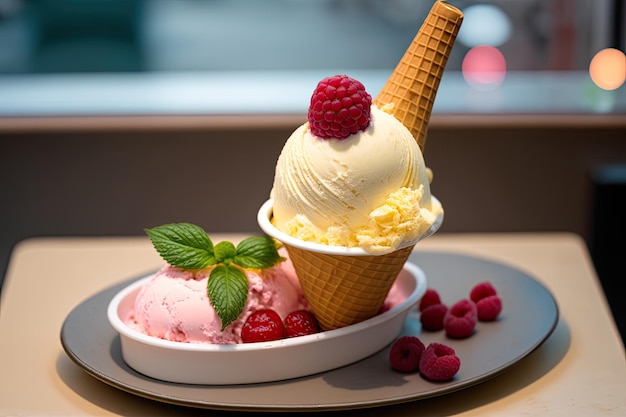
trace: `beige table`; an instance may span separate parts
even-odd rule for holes
[[[444,396],[381,408],[336,414],[402,416],[414,415],[435,416],[520,416],[539,415],[562,416],[626,416],[626,367],[624,350],[584,245],[578,237],[567,234],[446,235],[440,234],[419,244],[418,250],[452,251],[506,263],[530,273],[550,289],[559,304],[561,318],[554,332],[542,346],[502,374],[476,386]],[[112,285],[159,267],[162,263],[147,238],[47,238],[26,240],[17,246],[12,256],[2,296],[0,323],[0,415],[104,415],[223,415],[223,412],[185,408],[137,397],[97,381],[74,364],[65,354],[59,340],[60,327],[68,313],[83,300]],[[211,235],[214,240],[239,240],[242,236]]]

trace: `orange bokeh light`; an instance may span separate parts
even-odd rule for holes
[[[614,90],[623,85],[626,79],[626,56],[619,50],[612,48],[608,48],[600,51],[593,57],[589,67],[589,73],[594,83],[599,87],[605,90]]]

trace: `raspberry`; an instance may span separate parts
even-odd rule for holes
[[[379,310],[378,314],[380,314],[384,313],[392,308],[392,304],[386,301],[384,303]]]
[[[440,304],[441,302],[440,296],[436,290],[428,288],[420,300],[418,308],[421,313],[425,308],[431,305],[436,304]]]
[[[280,316],[274,310],[268,309],[262,309],[253,312],[246,320],[242,328],[241,333],[242,342],[246,343],[257,342],[270,341],[282,339],[284,326]]]
[[[502,309],[502,303],[500,298],[496,295],[492,295],[480,299],[476,303],[477,314],[478,320],[485,321],[490,321],[495,320],[500,313]]]
[[[443,344],[437,343],[431,343],[426,348],[422,354],[419,364],[419,370],[422,376],[429,380],[438,381],[444,381],[452,379],[459,369],[461,364],[460,359],[455,353],[454,349]]]
[[[475,303],[467,299],[463,299],[454,304],[447,312],[444,318],[444,326],[447,336],[454,338],[465,338],[471,336],[477,323],[477,309]]]
[[[425,347],[419,338],[412,336],[404,336],[397,339],[392,346],[389,355],[389,361],[392,368],[397,371],[404,372],[412,372],[418,369],[421,357]]]
[[[370,115],[371,97],[366,91],[362,83],[345,75],[337,75],[323,79],[319,82],[312,95],[308,115],[311,132],[316,136],[326,139],[343,139],[359,131],[364,131],[370,125]]]
[[[424,330],[435,331],[440,330],[444,328],[444,317],[448,310],[447,306],[440,303],[430,305],[424,309],[421,313],[420,318],[421,325]]]
[[[470,299],[475,303],[479,301],[480,299],[497,294],[496,290],[490,282],[483,282],[478,284],[473,287],[470,293]]]
[[[298,310],[288,314],[284,321],[284,326],[283,337],[288,338],[307,335],[316,333],[320,331],[318,322],[314,315],[309,311],[305,310]]]

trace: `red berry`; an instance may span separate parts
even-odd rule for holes
[[[477,314],[478,320],[485,321],[490,321],[495,320],[500,313],[502,309],[502,303],[500,298],[496,295],[492,295],[480,299],[476,303]]]
[[[473,287],[470,293],[470,299],[475,303],[479,301],[480,299],[497,294],[496,290],[490,282],[483,282],[478,284]]]
[[[420,320],[423,330],[435,331],[440,330],[444,328],[444,318],[448,310],[447,306],[443,304],[439,303],[430,305],[423,310],[420,315]]]
[[[441,302],[440,296],[436,290],[428,288],[425,293],[420,300],[418,309],[421,312],[426,308],[431,305],[436,304],[440,304]]]
[[[384,313],[388,311],[392,308],[392,304],[386,301],[385,301],[379,310],[378,314],[380,314]]]
[[[447,312],[444,318],[444,326],[447,336],[454,338],[465,338],[471,336],[477,323],[477,309],[475,303],[467,299],[463,299],[454,304]]]
[[[279,315],[274,310],[268,309],[262,309],[253,312],[246,320],[242,328],[241,334],[242,342],[246,343],[278,340],[282,338],[283,334],[283,323]]]
[[[422,354],[419,364],[419,370],[422,376],[429,380],[438,381],[444,381],[452,379],[459,369],[461,364],[460,359],[452,348],[443,344],[437,343],[431,343],[426,348]]]
[[[302,336],[316,333],[320,331],[320,328],[317,320],[311,312],[306,310],[298,310],[288,314],[284,322],[284,329],[283,334],[285,338],[289,338],[298,336]]]
[[[412,336],[404,336],[397,339],[392,346],[389,355],[389,360],[391,367],[395,370],[402,372],[412,372],[418,369],[421,357],[425,347],[419,338]]]
[[[372,100],[362,83],[345,75],[337,75],[323,79],[319,82],[312,95],[308,115],[311,132],[316,136],[326,139],[332,138],[343,139],[359,131],[364,131],[370,125],[370,108]]]

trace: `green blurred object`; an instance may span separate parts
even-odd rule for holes
[[[33,18],[34,48],[32,71],[40,73],[75,72],[102,72],[139,71],[143,70],[143,60],[139,29],[140,11],[141,2],[133,0],[38,0],[27,3]]]

